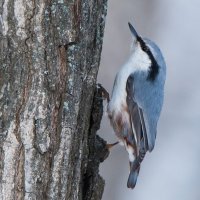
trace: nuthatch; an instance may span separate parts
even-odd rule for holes
[[[111,100],[109,102],[107,110],[110,121],[116,135],[120,143],[124,145],[129,155],[130,172],[127,184],[127,188],[134,188],[136,183],[140,168],[140,165],[147,151],[151,152],[154,148],[157,130],[157,124],[163,103],[164,93],[164,88],[166,73],[166,67],[164,59],[161,52],[155,43],[138,35],[136,31],[129,22],[129,27],[133,37],[131,54],[128,60],[117,74],[114,83]]]

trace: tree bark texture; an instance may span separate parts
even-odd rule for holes
[[[108,153],[105,147],[105,142],[96,135],[102,115],[101,89],[95,92],[97,97],[93,98],[96,86],[96,79],[100,60],[107,5],[107,0],[0,0],[0,200],[25,199],[71,200],[88,199],[97,200],[101,198],[105,181],[98,175],[98,165],[106,157]]]

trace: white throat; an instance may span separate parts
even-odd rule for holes
[[[137,71],[148,71],[150,66],[151,66],[151,62],[147,54],[143,51],[141,49],[139,45],[139,43],[135,48],[135,49],[132,53],[128,61],[125,63],[117,74],[115,80],[114,86],[113,88],[111,100],[108,106],[108,111],[119,110],[120,112],[121,105],[125,105],[126,103],[126,83],[129,76],[131,74]]]

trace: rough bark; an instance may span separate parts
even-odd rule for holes
[[[102,99],[94,97],[97,73],[99,65],[105,21],[107,0],[17,0],[0,0],[0,200],[25,199],[50,199],[54,200],[59,199],[101,199],[104,185],[104,181],[98,174],[98,165],[108,153],[105,147],[105,142],[95,135],[100,122]],[[93,98],[95,103],[92,110]],[[97,103],[95,99],[99,99]]]

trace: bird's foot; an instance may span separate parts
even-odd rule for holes
[[[108,103],[110,101],[110,97],[108,91],[99,83],[98,82],[97,86],[99,90],[101,90],[102,95],[102,99],[105,100],[107,100]]]
[[[106,145],[108,150],[110,151],[111,148],[119,143],[118,140],[117,142],[109,144]]]

